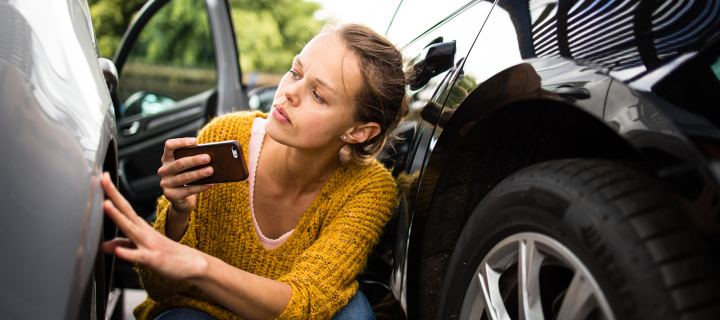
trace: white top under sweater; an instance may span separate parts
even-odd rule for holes
[[[253,122],[251,130],[251,134],[248,147],[248,165],[249,175],[248,179],[249,185],[249,201],[252,218],[255,230],[262,245],[268,250],[272,250],[282,245],[292,233],[294,229],[287,232],[277,239],[269,239],[262,234],[255,217],[253,205],[253,195],[256,171],[259,157],[265,134],[265,129],[266,119],[260,117],[256,117]]]

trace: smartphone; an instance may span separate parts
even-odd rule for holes
[[[188,169],[182,172],[194,171],[209,166],[213,168],[213,175],[187,184],[194,185],[233,182],[246,180],[249,175],[246,162],[244,158],[242,148],[239,142],[234,140],[203,144],[177,149],[174,152],[175,159],[183,158],[207,153],[210,157],[210,163],[201,165]]]

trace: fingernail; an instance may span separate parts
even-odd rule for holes
[[[187,144],[191,144],[191,145],[196,143],[196,138],[188,138],[187,142],[189,143]]]
[[[215,185],[213,184],[206,184],[205,187],[206,190],[211,188]]]
[[[207,175],[210,175],[212,172],[212,168],[210,167],[208,167],[204,169],[204,173]]]
[[[209,156],[205,155],[201,157],[201,161],[204,163],[210,162],[209,161]]]

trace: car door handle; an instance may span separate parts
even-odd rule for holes
[[[547,90],[549,91],[565,97],[570,97],[581,100],[585,99],[589,99],[591,96],[590,91],[584,88],[576,88],[574,87],[565,86]]]
[[[453,67],[456,50],[456,42],[454,41],[432,44],[425,48],[413,61],[413,66],[415,73],[415,79],[412,81],[410,86],[411,90],[416,90],[426,85],[432,77],[448,70]]]
[[[140,126],[140,122],[138,121],[133,121],[131,124],[120,127],[120,133],[124,136],[128,136],[136,134],[139,130]]]

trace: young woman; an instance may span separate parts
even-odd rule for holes
[[[114,188],[107,175],[102,180],[109,199],[104,209],[128,237],[107,242],[101,247],[104,251],[137,263],[141,281],[150,297],[134,311],[138,319],[322,319],[375,318],[354,277],[364,268],[367,257],[391,215],[396,191],[392,176],[374,159],[393,129],[407,112],[402,56],[392,44],[367,27],[351,24],[325,31],[310,41],[293,61],[292,69],[281,79],[270,115],[253,112],[240,112],[216,118],[200,131],[197,138],[168,140],[159,173],[164,194],[158,201],[157,218],[154,229],[145,223]],[[213,174],[211,167],[181,174],[185,169],[209,162],[208,154],[174,160],[172,151],[192,144],[236,139],[244,146],[251,174],[247,181],[214,185],[186,186],[191,182]]]

